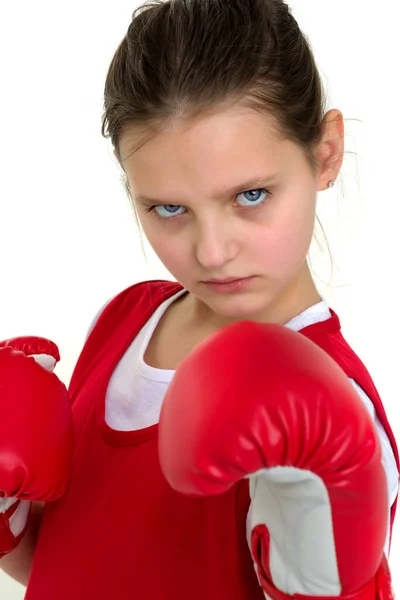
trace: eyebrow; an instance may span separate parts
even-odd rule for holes
[[[255,189],[261,186],[266,187],[274,184],[276,180],[282,173],[277,173],[262,175],[234,186],[231,189],[218,191],[214,194],[216,198]],[[146,202],[159,204],[170,205],[169,201],[149,197],[142,195],[135,196],[136,201],[141,202]]]

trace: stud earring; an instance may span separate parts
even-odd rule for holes
[[[327,185],[328,185],[328,188],[330,188],[334,187],[335,183],[335,181],[331,181],[333,180],[329,181]]]

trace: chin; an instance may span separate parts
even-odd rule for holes
[[[252,319],[256,319],[268,309],[268,304],[265,299],[265,296],[263,299],[249,298],[249,295],[242,294],[242,297],[234,297],[227,294],[215,301],[211,300],[207,302],[209,308],[222,317],[233,318],[243,320]]]

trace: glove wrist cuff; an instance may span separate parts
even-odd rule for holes
[[[16,548],[24,535],[26,531],[29,519],[31,505],[31,501],[22,501],[17,499],[16,501],[12,503],[6,512],[0,512],[0,559]]]
[[[374,578],[361,588],[353,592],[332,597],[326,596],[320,597],[313,595],[295,594],[289,595],[277,589],[267,577],[262,573],[260,568],[258,568],[258,575],[260,583],[265,595],[268,600],[394,600],[394,596],[391,581],[390,572],[386,556],[383,555],[381,564]]]

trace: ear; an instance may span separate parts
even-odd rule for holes
[[[329,181],[336,181],[343,162],[344,148],[344,122],[342,113],[338,110],[332,108],[325,116],[322,123],[322,137],[317,149],[316,154],[320,166],[317,181],[317,190],[320,191],[327,189]]]

